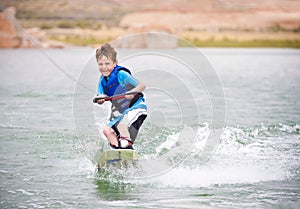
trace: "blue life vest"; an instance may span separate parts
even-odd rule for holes
[[[104,90],[104,92],[107,96],[111,96],[119,94],[123,94],[130,90],[134,88],[135,87],[131,85],[125,86],[121,86],[118,80],[118,71],[123,70],[131,74],[130,70],[124,67],[116,65],[116,66],[111,73],[108,78],[107,78],[102,75],[101,78],[101,84]],[[124,99],[120,99],[112,100],[113,109],[115,108],[121,113],[122,113],[132,105],[132,101],[129,100],[125,98]]]

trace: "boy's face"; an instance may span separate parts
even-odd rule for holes
[[[116,65],[117,65],[117,61],[115,62],[112,61],[109,57],[103,56],[98,58],[98,68],[102,75],[106,77],[108,77],[111,73]]]

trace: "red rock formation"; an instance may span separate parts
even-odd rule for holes
[[[22,35],[20,31],[18,31],[15,24],[16,20],[15,18],[16,10],[14,7],[9,7],[4,10],[4,11],[0,13],[0,48],[13,48],[26,47],[30,47],[31,45],[30,41],[26,40],[26,38]]]
[[[10,15],[14,16],[15,14],[15,9],[13,8],[9,8],[2,12],[0,14],[0,47],[2,48],[6,48],[19,47],[20,45],[20,37],[19,37],[15,28],[11,23],[10,19],[9,19],[8,15]]]

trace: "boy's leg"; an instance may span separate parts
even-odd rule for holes
[[[103,130],[104,135],[105,135],[108,140],[110,144],[116,147],[118,147],[118,138],[114,130],[110,126],[106,126]]]
[[[131,139],[133,143],[136,138],[139,130],[147,116],[148,115],[140,115],[136,121],[132,123],[130,127],[128,127],[128,116],[126,115],[120,122],[117,126],[117,128],[119,132],[122,137],[127,137]]]
[[[129,144],[124,147],[122,147],[122,143],[121,144],[121,148],[130,147],[132,148],[132,145],[137,136],[138,132],[140,128],[147,116],[148,115],[140,115],[136,121],[132,123],[130,127],[128,127],[129,121],[128,115],[126,114],[123,118],[118,124],[117,126],[117,130],[119,133],[120,138],[129,142]],[[121,143],[122,141],[122,140],[120,141]]]
[[[129,127],[129,130],[130,136],[133,142],[134,142],[134,141],[136,138],[138,134],[138,132],[143,123],[147,116],[148,115],[140,115],[136,121]]]
[[[128,118],[128,114],[126,114],[122,119],[117,125],[118,126],[116,126],[119,133],[121,137],[130,138],[130,134],[128,128],[129,119]]]
[[[125,124],[121,123],[120,122],[117,126],[118,131],[120,132],[120,136],[125,137],[126,137],[130,138],[130,134],[128,128],[129,127]]]
[[[119,139],[120,145],[119,143],[120,148],[133,149],[132,144],[133,144],[133,140],[130,137],[130,135],[127,124],[119,123],[117,126],[117,128],[120,134]]]
[[[128,126],[129,120],[128,115],[127,113],[117,125],[117,129],[120,134],[119,136],[120,148],[133,149],[132,145],[133,143],[133,139],[132,141],[129,131]]]

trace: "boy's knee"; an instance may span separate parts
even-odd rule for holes
[[[114,132],[112,128],[108,126],[107,126],[103,129],[103,133],[105,136],[113,134]]]

